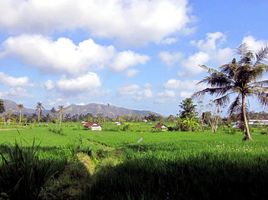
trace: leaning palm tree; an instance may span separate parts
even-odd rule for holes
[[[61,104],[58,108],[59,117],[59,121],[60,127],[63,119],[64,106],[62,105]]]
[[[44,109],[44,108],[41,102],[38,102],[36,108],[36,110],[38,114],[38,123],[40,123],[40,119],[41,119],[42,112]]]
[[[24,108],[23,104],[18,104],[17,107],[19,111],[19,124],[21,124],[22,118],[22,109]]]
[[[211,95],[215,95],[217,97],[214,101],[217,105],[223,106],[229,103],[231,97],[236,96],[234,100],[230,105],[228,110],[229,114],[239,113],[241,124],[245,135],[243,139],[246,140],[250,140],[252,139],[249,128],[247,116],[247,108],[246,97],[257,97],[261,104],[267,106],[268,104],[268,80],[263,80],[262,77],[264,73],[268,71],[268,65],[263,62],[268,58],[268,46],[259,50],[257,53],[253,53],[253,52],[249,50],[246,44],[241,44],[237,51],[240,56],[240,60],[238,62],[234,58],[231,63],[220,66],[220,70],[213,69],[203,65],[202,67],[208,71],[209,75],[198,83],[206,83],[209,87],[194,94],[193,97],[201,96],[207,93]]]

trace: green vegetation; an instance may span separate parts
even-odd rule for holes
[[[205,66],[201,66],[206,69],[209,75],[198,83],[206,83],[209,87],[200,91],[195,93],[193,97],[201,96],[207,94],[216,96],[216,99],[213,101],[218,105],[222,106],[228,104],[233,94],[237,95],[235,99],[229,107],[229,111],[230,115],[237,112],[240,116],[241,125],[245,135],[243,140],[252,140],[251,136],[248,123],[247,110],[247,105],[246,101],[247,97],[255,97],[259,100],[262,105],[267,106],[268,104],[268,97],[267,90],[268,80],[262,80],[264,73],[268,71],[268,65],[263,63],[267,57],[268,59],[268,47],[262,48],[258,52],[254,53],[247,48],[246,44],[242,44],[238,49],[238,52],[240,56],[240,60],[237,62],[235,58],[233,59],[231,63],[225,64],[221,66],[219,71],[215,69]]]
[[[225,198],[262,199],[268,194],[264,186],[268,184],[268,145],[267,128],[263,127],[252,128],[252,132],[255,142],[245,143],[239,139],[243,133],[239,129],[235,129],[225,126],[221,126],[216,134],[212,134],[210,128],[193,132],[180,132],[176,131],[156,132],[152,129],[157,122],[126,122],[119,126],[112,122],[105,122],[102,126],[104,131],[96,132],[85,130],[79,123],[64,123],[60,126],[53,124],[42,124],[19,127],[19,130],[1,129],[0,134],[2,160],[0,168],[0,173],[5,174],[0,177],[0,199],[15,199],[27,194],[26,199],[154,199],[206,199]],[[176,123],[166,122],[166,126],[175,127]]]

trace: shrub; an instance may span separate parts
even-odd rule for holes
[[[198,120],[195,118],[191,118],[185,117],[187,118],[183,118],[178,121],[178,126],[179,126],[181,131],[196,131],[200,129],[200,126]]]
[[[268,134],[268,130],[262,129],[260,132],[260,134],[264,135]]]
[[[129,131],[130,129],[130,125],[129,124],[125,124],[122,129],[122,131]]]

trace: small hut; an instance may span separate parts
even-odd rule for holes
[[[101,131],[102,129],[102,128],[98,123],[92,122],[82,122],[83,127],[89,129],[91,129],[93,131]]]
[[[155,129],[163,131],[167,131],[168,127],[167,129],[167,126],[160,122],[158,122],[154,127]]]

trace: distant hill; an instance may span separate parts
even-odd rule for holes
[[[102,114],[105,116],[113,118],[114,117],[125,115],[132,115],[145,116],[151,113],[152,114],[157,114],[150,111],[138,110],[134,110],[121,107],[116,107],[118,106],[100,104],[90,103],[92,104],[82,105],[77,105],[73,104],[65,108],[65,112],[66,114],[68,113],[72,115],[79,114],[85,114],[90,113],[96,116],[98,114]]]
[[[18,113],[17,104],[16,102],[9,100],[4,100],[4,104],[6,112],[14,113]],[[30,108],[23,108],[22,111],[23,114],[31,114],[35,112],[35,110]]]
[[[136,116],[145,116],[151,114],[160,115],[158,114],[150,111],[140,110],[126,109],[128,108],[119,107],[107,104],[107,105],[102,104],[90,103],[91,104],[84,105],[80,105],[72,104],[66,107],[64,111],[65,114],[75,115],[78,114],[85,114],[90,113],[95,116],[98,114],[103,114],[101,115],[109,117],[113,118],[119,116],[125,115]],[[5,106],[6,112],[17,113],[18,113],[17,104],[16,102],[9,100],[4,100],[4,104]],[[35,113],[35,108],[25,108],[22,110],[23,114],[27,114],[27,115]],[[44,110],[42,114],[46,114],[50,112],[49,110]]]

